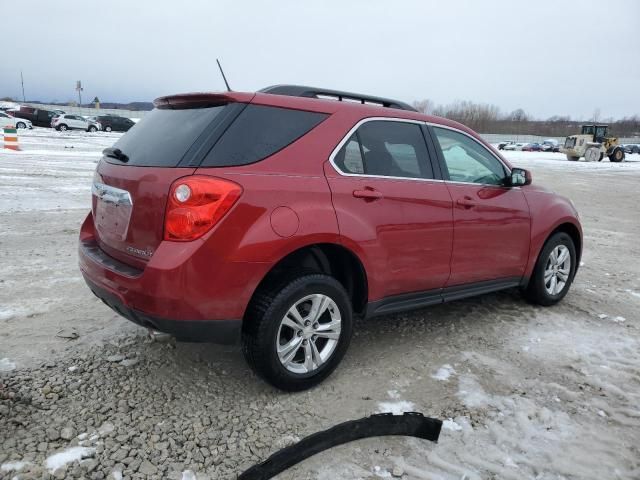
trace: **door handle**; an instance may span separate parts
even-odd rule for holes
[[[356,198],[361,198],[367,201],[374,201],[383,198],[383,195],[379,192],[370,187],[366,187],[362,190],[354,190],[352,195]]]
[[[471,197],[467,196],[460,198],[456,201],[457,205],[461,206],[467,209],[471,208],[477,205],[477,204]]]

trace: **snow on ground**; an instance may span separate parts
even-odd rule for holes
[[[436,373],[432,375],[432,378],[437,379],[435,380],[447,381],[451,375],[456,373],[454,369],[451,365],[447,364],[444,365],[438,369]]]
[[[31,462],[25,461],[9,461],[11,462],[6,462],[0,465],[0,472],[12,472],[10,471],[18,472],[31,464]]]
[[[74,131],[60,132],[50,129],[36,128],[19,132],[20,151],[0,150],[0,212],[48,211],[66,209],[86,208],[90,203],[90,189],[92,176],[103,149],[112,145],[122,134],[101,132],[91,133]]]
[[[0,360],[0,372],[9,372],[15,369],[17,365],[8,358],[3,358],[1,359]]]
[[[640,171],[640,154],[626,154],[625,161],[618,163],[611,162],[606,158],[600,162],[586,162],[583,158],[579,161],[571,161],[567,160],[566,155],[561,153],[545,152],[505,151],[501,151],[502,156],[506,158],[514,166],[525,168],[543,168],[550,171],[559,171],[578,172],[595,171],[619,174],[623,174],[631,171],[636,172]]]
[[[95,450],[94,448],[79,446],[74,446],[49,456],[46,460],[46,467],[51,473],[68,464],[74,462],[79,461],[94,454]]]

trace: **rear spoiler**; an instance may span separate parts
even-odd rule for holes
[[[163,109],[182,109],[201,108],[225,105],[231,103],[249,103],[256,94],[251,93],[231,92],[225,92],[223,93],[196,93],[180,94],[160,97],[154,100],[153,104],[156,108]]]

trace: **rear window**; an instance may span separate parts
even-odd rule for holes
[[[162,167],[176,167],[190,148],[207,127],[216,121],[216,118],[226,106],[217,106],[208,108],[186,109],[155,109],[146,115],[113,146],[119,149],[130,158],[126,165],[135,166]],[[116,160],[112,162],[122,164]]]
[[[248,164],[257,162],[275,153],[289,145],[308,132],[325,119],[328,115],[320,113],[257,105],[248,105],[231,125],[203,160],[201,166],[206,167],[235,166]]]

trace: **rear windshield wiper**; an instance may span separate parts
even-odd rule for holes
[[[110,148],[105,148],[102,153],[106,156],[112,158],[114,158],[123,162],[128,162],[129,159],[130,158],[126,155],[118,148],[108,147]]]

